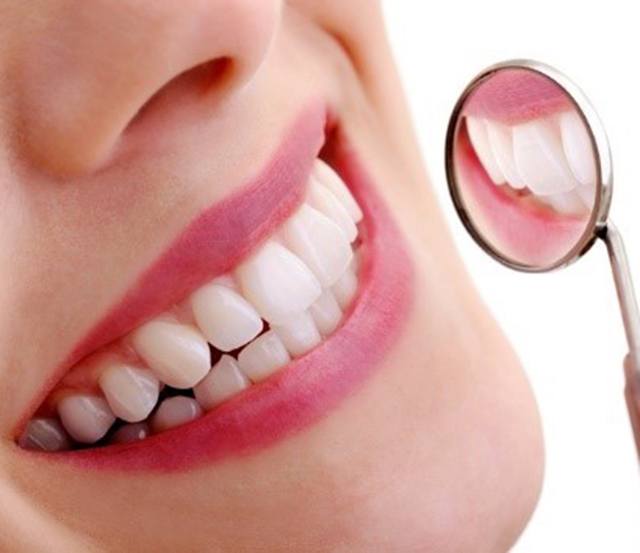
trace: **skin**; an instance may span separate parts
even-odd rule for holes
[[[537,501],[542,478],[543,454],[539,420],[531,392],[514,353],[477,296],[457,256],[425,175],[385,36],[380,8],[370,0],[299,0],[283,3],[274,0],[92,1],[90,10],[76,0],[0,1],[0,283],[0,551],[377,551],[500,552],[508,550],[524,527]],[[355,394],[313,426],[258,453],[171,475],[86,472],[22,456],[14,443],[14,429],[54,369],[73,345],[200,210],[238,188],[270,156],[291,120],[318,95],[337,105],[340,120],[405,234],[416,271],[415,303],[401,337],[374,376]],[[223,57],[230,60],[209,71],[187,69]]]

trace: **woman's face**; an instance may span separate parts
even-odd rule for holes
[[[384,32],[380,6],[369,0],[185,0],[181,2],[44,0],[25,2],[0,1],[0,463],[0,551],[348,551],[506,551],[531,515],[541,483],[542,449],[536,408],[518,361],[474,291],[458,259],[422,167]]]

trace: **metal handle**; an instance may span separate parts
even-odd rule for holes
[[[614,279],[629,349],[624,365],[625,371],[625,396],[639,459],[640,461],[640,314],[624,245],[621,235],[613,223],[609,221],[599,235],[606,243]]]

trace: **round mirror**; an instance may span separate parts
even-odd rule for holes
[[[446,159],[449,188],[458,213],[475,240],[491,255],[507,265],[524,271],[544,271],[568,264],[587,250],[594,241],[599,226],[605,222],[611,194],[611,168],[608,144],[597,116],[580,91],[562,75],[548,66],[527,61],[495,65],[477,76],[464,91],[453,112],[447,135]]]

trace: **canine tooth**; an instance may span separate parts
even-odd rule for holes
[[[514,156],[517,168],[525,183],[533,193],[540,195],[549,195],[570,191],[578,185],[567,163],[559,134],[549,119],[537,119],[532,121],[514,126],[513,133]]]
[[[103,437],[116,419],[105,399],[97,396],[86,394],[75,394],[64,397],[58,404],[57,409],[62,423],[66,431],[75,441],[83,443],[94,443]]]
[[[128,443],[140,441],[148,437],[151,433],[149,426],[146,422],[136,422],[138,423],[126,424],[124,425],[114,432],[110,439],[110,443]]]
[[[153,409],[158,399],[160,384],[157,378],[148,370],[124,364],[114,364],[103,370],[99,378],[99,385],[114,415],[127,422],[137,422],[146,418]]]
[[[245,300],[241,295],[224,285],[218,284],[210,284],[203,287],[194,293],[191,299],[192,308],[196,323],[209,342],[220,351],[227,352],[235,349],[249,342],[259,334],[263,327],[263,323],[259,315],[250,303]]]
[[[492,121],[486,121],[487,136],[497,164],[501,172],[504,176],[508,185],[515,189],[522,189],[526,186],[517,170],[514,159],[511,128],[505,125]]]
[[[166,399],[161,403],[151,420],[151,428],[154,433],[158,433],[174,427],[182,425],[201,417],[203,413],[202,408],[195,399],[184,396],[174,396]]]
[[[559,213],[566,214],[580,214],[585,213],[586,209],[585,204],[578,194],[576,190],[571,190],[571,191],[563,193],[549,195],[542,198],[544,202],[550,205]]]
[[[242,391],[250,386],[250,383],[246,376],[242,373],[236,360],[232,357],[228,355],[223,355],[219,361],[211,370],[207,376],[194,388],[195,397],[198,402],[205,410],[209,410]]]
[[[361,209],[351,192],[342,179],[330,166],[320,159],[316,159],[314,163],[313,172],[314,176],[335,195],[335,196],[344,206],[352,218],[354,222],[358,222],[364,217]]]
[[[287,319],[291,315],[307,309],[319,296],[321,292],[321,287],[316,278],[302,260],[282,245],[273,241],[267,241],[255,255],[238,267],[237,274],[243,295],[250,301],[264,319],[273,324]]]
[[[305,263],[313,273],[323,287],[331,286],[342,274],[351,261],[353,253],[346,238],[340,229],[333,221],[323,214],[304,203],[300,208],[284,225],[281,231],[285,245]]]
[[[269,330],[254,340],[242,349],[238,356],[238,363],[243,373],[253,382],[258,382],[267,378],[279,369],[287,364],[291,359],[284,345],[279,337],[273,330]]]
[[[23,432],[18,441],[19,446],[25,449],[53,452],[70,449],[71,445],[68,435],[58,420],[51,418],[34,418],[28,422]]]
[[[134,332],[132,339],[134,348],[161,381],[173,387],[183,389],[192,387],[206,375],[210,368],[210,358],[209,347],[205,339],[198,331],[191,327],[169,321],[157,319],[143,325]]]
[[[310,313],[313,318],[318,329],[322,335],[327,336],[331,334],[337,327],[342,317],[342,312],[334,295],[330,290],[324,290],[321,296],[313,303],[309,309]]]
[[[468,116],[466,118],[466,126],[473,148],[483,167],[491,179],[496,184],[501,184],[505,182],[505,177],[499,167],[493,153],[488,137],[486,125],[484,120]]]
[[[351,302],[356,293],[358,286],[358,281],[355,273],[350,266],[344,273],[340,279],[335,283],[331,289],[340,307],[344,310]]]
[[[358,232],[357,226],[349,213],[343,203],[341,203],[333,193],[316,179],[312,177],[310,182],[307,200],[308,204],[328,217],[340,227],[348,241],[351,243],[357,238]]]
[[[272,328],[280,338],[285,347],[291,356],[296,357],[308,352],[321,342],[321,337],[312,316],[307,312],[302,312],[281,325],[275,326]]]
[[[595,155],[589,134],[584,122],[576,111],[571,110],[561,114],[559,121],[560,126],[562,143],[569,166],[576,179],[583,185],[595,191],[596,177]]]

